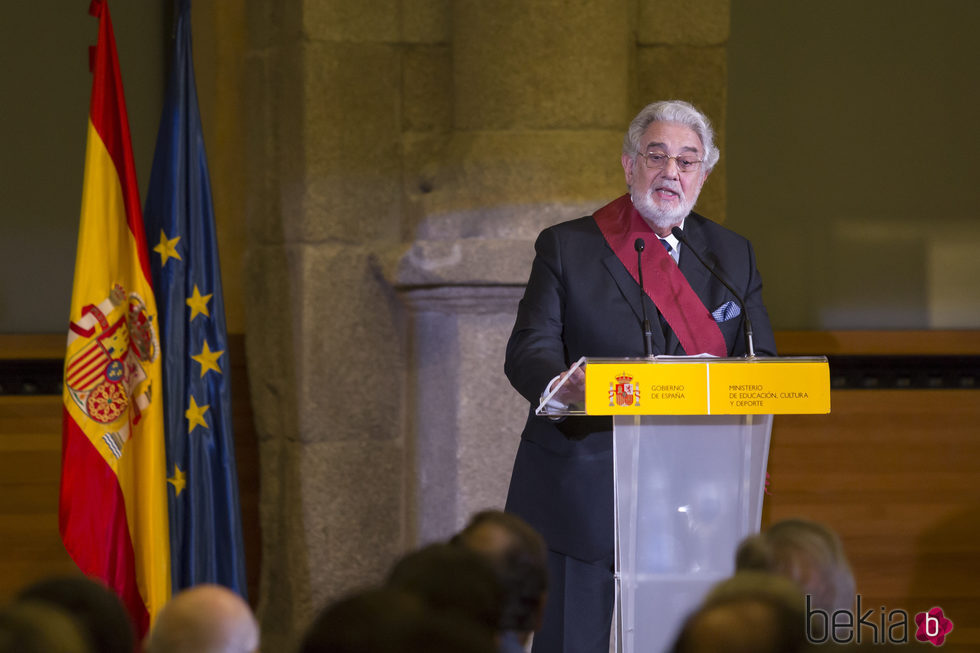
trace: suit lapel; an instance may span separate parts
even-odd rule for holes
[[[680,259],[679,268],[699,298],[705,303],[708,296],[709,287],[712,277],[710,273],[697,259],[692,253],[686,252],[686,248],[682,245],[680,251]],[[685,222],[684,235],[690,243],[702,256],[707,257],[701,224],[692,213]],[[705,304],[709,312],[714,308]]]
[[[641,292],[638,284],[624,266],[615,253],[609,252],[602,260],[603,264],[620,292],[636,316],[636,326],[638,333],[642,333],[642,308],[640,304]],[[659,313],[653,303],[648,297],[644,296],[647,317],[650,322],[653,335],[654,352],[667,352],[664,334],[659,317]],[[671,334],[676,342],[676,337]]]

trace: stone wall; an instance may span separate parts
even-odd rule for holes
[[[320,605],[342,593],[380,580],[394,559],[410,547],[450,535],[477,509],[502,506],[526,405],[503,377],[503,350],[529,269],[536,232],[550,224],[586,214],[625,190],[619,159],[623,131],[634,112],[649,101],[677,96],[699,103],[723,128],[728,2],[703,0],[678,6],[656,1],[400,0],[308,2],[289,0],[280,3],[246,2],[245,150],[247,158],[245,284],[246,338],[261,457],[263,557],[260,609],[266,650],[285,650]],[[716,170],[703,195],[708,214],[724,217],[724,171]]]

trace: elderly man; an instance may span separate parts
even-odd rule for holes
[[[542,394],[580,357],[638,357],[651,354],[732,356],[747,353],[743,310],[752,318],[756,354],[775,355],[774,339],[761,295],[761,282],[749,241],[692,211],[702,187],[719,156],[708,119],[687,102],[671,101],[649,104],[633,120],[626,135],[621,159],[629,192],[587,217],[549,227],[539,235],[529,280],[507,348],[505,371],[512,384],[531,404],[512,475],[506,510],[522,517],[543,535],[549,548],[550,590],[543,625],[534,638],[534,652],[607,651],[613,604],[613,504],[611,419],[588,417],[557,421],[533,415]],[[689,247],[724,277],[739,296],[734,295],[689,251]],[[638,282],[637,249],[641,249],[643,293]],[[671,230],[680,227],[683,244]],[[649,316],[649,329],[644,328],[643,315]]]
[[[183,590],[172,598],[159,613],[145,644],[145,653],[256,653],[259,649],[259,629],[253,614],[247,603],[237,593],[218,585],[202,584]]]

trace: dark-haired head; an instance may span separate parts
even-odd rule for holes
[[[531,526],[518,516],[497,510],[487,510],[475,514],[465,528],[452,538],[452,543],[463,546],[485,557],[490,563],[496,573],[505,595],[501,625],[503,629],[521,632],[529,632],[538,629],[546,597],[548,580],[547,563],[547,549],[543,539]]]
[[[500,628],[503,593],[493,569],[483,557],[465,548],[443,543],[429,545],[406,555],[395,564],[388,577],[386,585],[419,597],[425,604],[440,611],[449,612],[468,619],[495,634]]]
[[[18,595],[18,600],[49,603],[60,608],[72,616],[82,629],[93,650],[102,653],[132,653],[135,646],[135,632],[128,613],[118,596],[102,583],[81,575],[48,577],[24,588]]]
[[[378,588],[352,594],[328,606],[318,615],[305,634],[298,653],[387,653],[391,651],[402,653],[491,653],[496,650],[492,637],[482,628],[466,619],[455,619],[450,615],[430,607],[419,597],[394,588]]]

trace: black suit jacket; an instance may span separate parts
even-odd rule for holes
[[[611,417],[572,417],[560,422],[533,415],[546,384],[580,357],[640,357],[644,356],[640,287],[608,245],[592,216],[552,226],[539,235],[530,277],[507,348],[505,371],[511,383],[531,404],[514,467],[506,508],[539,529],[551,550],[588,562],[611,558],[613,551],[613,499]],[[761,297],[761,283],[751,245],[746,239],[693,212],[685,219],[684,234],[692,246],[742,294],[753,325],[756,354],[776,355],[772,329]],[[679,268],[709,312],[736,298],[681,246]],[[643,295],[647,313],[654,330],[654,354],[684,355],[676,335],[661,328],[653,301]],[[719,325],[731,357],[746,353],[742,314]]]

